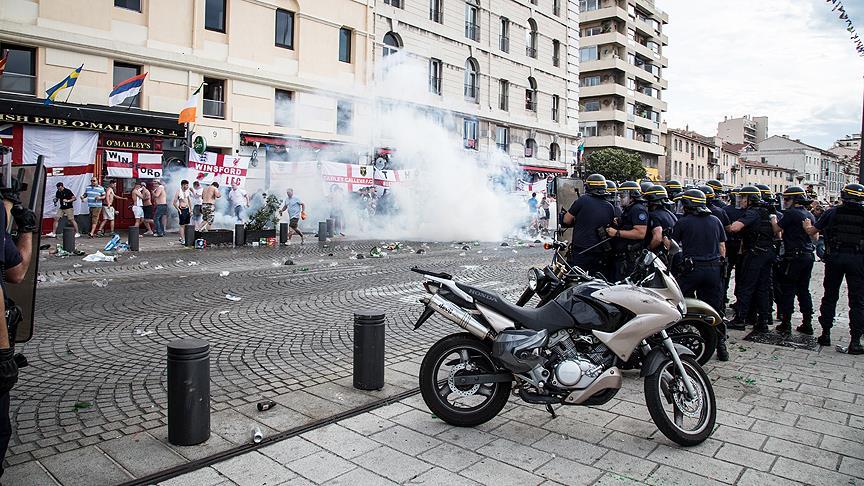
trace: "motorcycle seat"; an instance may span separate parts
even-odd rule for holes
[[[559,305],[553,301],[538,308],[517,306],[512,304],[495,292],[462,284],[456,283],[457,287],[475,299],[476,303],[485,306],[509,319],[515,322],[516,326],[534,330],[544,330],[554,331],[574,327],[575,323],[572,317]]]

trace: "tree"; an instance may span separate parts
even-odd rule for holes
[[[641,157],[637,153],[621,149],[613,148],[605,148],[589,154],[585,166],[585,176],[596,173],[601,174],[609,180],[618,181],[626,181],[630,180],[635,181],[646,177],[646,170],[642,163]]]
[[[246,231],[261,231],[267,229],[275,228],[279,218],[277,214],[280,206],[280,202],[278,198],[271,194],[266,197],[263,205],[252,215],[250,219],[245,225]]]

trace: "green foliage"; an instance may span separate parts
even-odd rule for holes
[[[249,221],[245,225],[246,231],[258,231],[275,228],[279,218],[278,213],[281,204],[278,198],[271,194],[266,197],[265,202],[251,217]]]
[[[595,173],[602,174],[606,179],[620,182],[630,180],[635,181],[646,177],[646,170],[642,163],[640,156],[637,153],[621,149],[613,148],[605,148],[589,154],[585,166],[585,176]]]

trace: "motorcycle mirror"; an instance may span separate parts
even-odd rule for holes
[[[670,257],[672,257],[681,252],[681,248],[675,240],[671,238],[669,238],[670,245],[669,249],[669,253]]]

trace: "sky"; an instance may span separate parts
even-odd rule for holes
[[[689,128],[705,135],[716,135],[717,125],[725,117],[768,116],[768,134],[789,136],[828,149],[837,138],[861,131],[862,99],[864,95],[864,58],[859,56],[842,20],[831,9],[833,4],[822,0],[656,0],[657,6],[669,14],[669,23],[664,29],[670,40],[664,52],[670,64],[664,73],[670,85],[663,99],[668,102],[667,123],[669,128]],[[859,35],[864,35],[864,0],[841,0]]]

